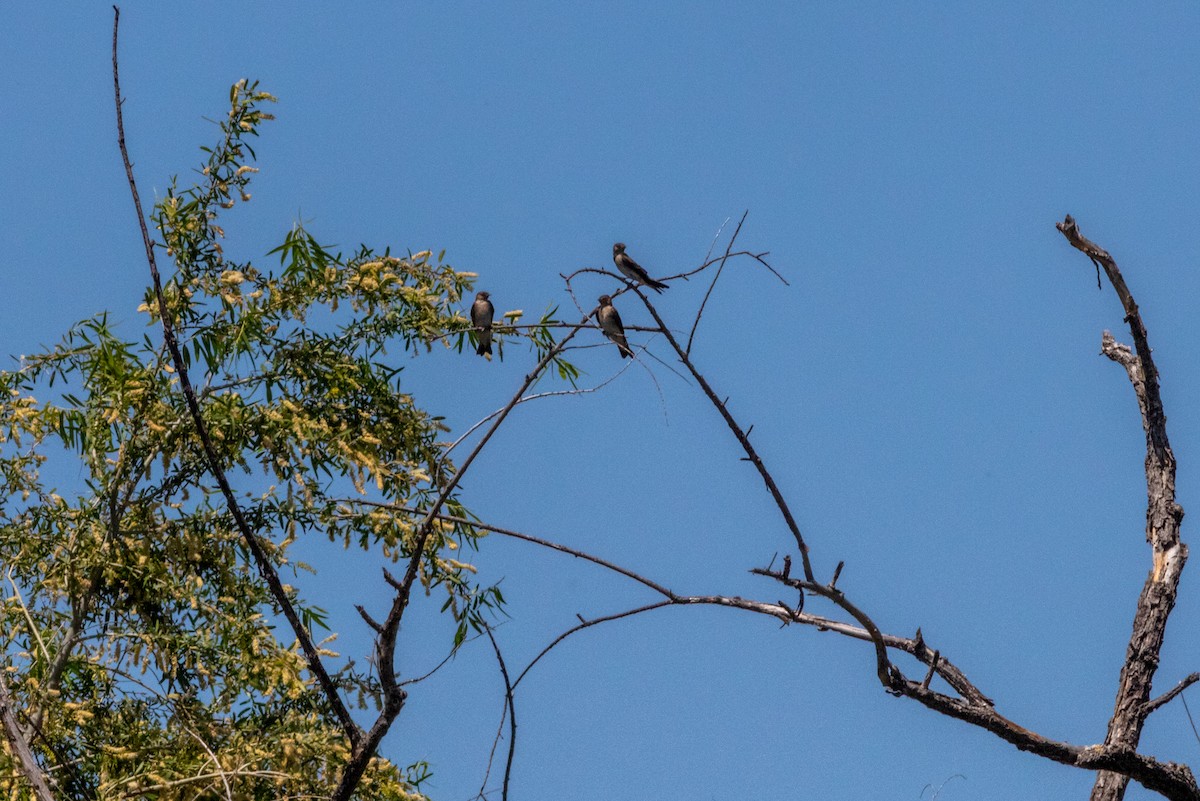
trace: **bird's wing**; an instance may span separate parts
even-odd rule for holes
[[[640,266],[637,262],[630,257],[622,253],[622,258],[627,268],[634,273],[638,275],[641,280],[645,281],[649,281],[649,276],[645,269]]]

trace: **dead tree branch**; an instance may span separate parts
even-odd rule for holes
[[[1171,701],[1191,685],[1200,680],[1200,673],[1191,673],[1172,689],[1155,699],[1146,703],[1145,714],[1148,715]]]
[[[1180,540],[1180,526],[1185,512],[1175,499],[1176,460],[1169,444],[1157,370],[1139,309],[1110,253],[1084,237],[1069,214],[1056,226],[1070,244],[1103,269],[1119,298],[1133,341],[1133,350],[1116,342],[1109,332],[1103,332],[1102,353],[1124,367],[1136,394],[1146,437],[1145,471],[1148,497],[1146,535],[1152,551],[1152,566],[1137,602],[1131,638],[1120,674],[1114,712],[1108,727],[1105,746],[1131,751],[1137,748],[1147,715],[1152,709],[1149,698],[1170,613],[1175,605],[1180,577],[1188,555],[1187,546]],[[1132,773],[1105,771],[1098,776],[1091,795],[1091,801],[1121,801]]]
[[[663,596],[663,600],[615,613],[584,620],[558,635],[513,680],[514,691],[533,666],[568,637],[590,627],[666,607],[701,605],[719,606],[773,617],[785,623],[795,623],[846,636],[909,655],[928,667],[922,681],[911,681],[889,662],[887,690],[894,694],[910,698],[935,711],[985,729],[1014,746],[1062,764],[1088,770],[1117,770],[1175,801],[1200,801],[1200,793],[1188,767],[1159,761],[1126,748],[1105,745],[1080,746],[1051,739],[1027,729],[995,711],[995,702],[971,682],[943,653],[928,646],[920,630],[911,638],[882,633],[870,618],[830,586],[792,578],[786,570],[756,568],[751,572],[830,600],[865,626],[789,608],[788,604],[717,595],[682,595],[654,580],[602,558],[550,540],[479,521],[439,513],[438,518],[446,522],[467,525],[585,560],[628,578]],[[940,677],[959,697],[929,689],[933,675]],[[417,515],[421,510],[392,505],[394,511]],[[388,504],[368,503],[383,508]]]

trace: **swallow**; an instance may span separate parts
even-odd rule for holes
[[[660,293],[663,289],[667,288],[667,284],[652,279],[640,265],[625,253],[626,245],[622,243],[614,243],[613,248],[613,260],[620,272],[632,281],[646,285]]]
[[[635,356],[627,343],[622,322],[618,313],[613,305],[610,295],[603,295],[599,297],[600,308],[597,314],[597,319],[600,327],[604,334],[616,344],[623,358]]]
[[[492,354],[492,325],[494,314],[494,305],[489,301],[490,294],[486,291],[479,291],[471,308],[471,322],[478,334],[479,343],[476,353],[490,359]]]

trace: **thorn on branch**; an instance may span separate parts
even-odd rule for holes
[[[790,555],[784,555],[782,577],[787,580],[790,576],[790,572],[792,564]]]
[[[579,621],[583,624],[587,624],[587,621],[581,614],[577,613],[575,615]]]
[[[914,655],[923,660],[926,649],[922,631],[920,627],[918,627],[914,639]]]
[[[750,435],[753,430],[755,424],[751,424],[745,433],[746,438],[749,438]]]

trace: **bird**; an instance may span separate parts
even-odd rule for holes
[[[494,305],[489,301],[490,294],[486,291],[479,291],[470,311],[472,324],[478,333],[479,342],[476,353],[490,359],[492,354],[492,325],[494,314]]]
[[[652,279],[645,270],[625,252],[627,246],[623,243],[614,243],[613,248],[613,260],[620,272],[634,282],[644,284],[660,293],[663,289],[667,288],[667,284]]]
[[[603,295],[599,297],[600,308],[597,314],[597,319],[601,329],[606,336],[616,344],[623,358],[635,356],[627,343],[622,322],[616,309],[612,304],[612,298],[608,295]]]

